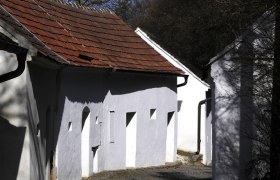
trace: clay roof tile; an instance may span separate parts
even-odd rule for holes
[[[75,66],[83,66],[99,68],[114,68],[126,70],[153,72],[161,72],[178,74],[182,72],[171,64],[159,54],[143,40],[126,24],[117,16],[113,13],[109,11],[101,11],[84,8],[73,7],[49,0],[0,0],[0,18],[6,21],[22,34],[43,54],[61,63],[66,63]],[[83,59],[81,55],[93,58],[90,61]]]

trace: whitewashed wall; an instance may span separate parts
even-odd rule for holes
[[[180,107],[178,114],[178,149],[181,150],[191,152],[197,152],[197,132],[198,128],[197,124],[198,120],[198,105],[200,101],[206,99],[206,92],[208,89],[208,87],[190,74],[189,76],[188,83],[186,86],[178,88],[178,100]],[[210,151],[210,155],[211,153],[212,145],[207,142],[212,141],[211,130],[209,131],[209,127],[211,129],[211,119],[206,119],[206,110],[205,105],[202,105],[201,110],[201,150],[200,152],[203,156],[203,164],[211,164],[211,156],[206,157],[206,151]],[[205,127],[208,127],[207,134]],[[208,145],[206,148],[206,144]]]
[[[31,113],[35,114],[38,112],[31,112],[35,102],[31,100],[33,95],[32,92],[28,93],[28,85],[30,81],[28,68],[27,67],[21,75],[13,79],[0,83],[0,151],[1,162],[0,164],[1,178],[6,179],[20,179],[24,180],[37,179],[44,179],[42,167],[43,163],[39,164],[38,159],[40,152],[35,150],[35,144],[34,139],[31,135],[33,131],[35,131]],[[28,41],[19,34],[13,28],[0,19],[0,32],[8,38],[16,43],[20,46],[29,49],[27,60],[31,60],[31,56],[36,52],[36,49],[32,47]],[[15,54],[0,50],[0,75],[1,75],[14,70],[17,68],[17,62]],[[38,147],[40,146],[36,139]]]
[[[37,130],[36,123],[39,121],[36,106],[32,92],[28,92],[31,87],[28,87],[30,83],[28,68],[26,68],[24,72],[19,76],[13,79],[7,81],[0,84],[0,104],[1,108],[0,110],[1,146],[1,160],[2,178],[7,179],[21,179],[25,180],[36,179],[45,179],[44,174],[45,168],[44,169],[45,155],[42,147],[43,143],[40,138],[40,134],[36,135]],[[15,55],[0,50],[0,64],[1,68],[0,73],[1,74],[14,70],[17,65],[17,61]]]
[[[178,92],[177,96],[178,100],[178,143],[177,148],[182,151],[195,152],[197,151],[197,135],[198,107],[198,103],[202,100],[206,99],[206,92],[209,88],[209,85],[202,81],[186,67],[152,40],[138,27],[135,32],[152,47],[167,60],[176,67],[180,69],[187,75],[189,75],[187,85],[178,88]],[[200,152],[203,156],[203,164],[210,164],[212,159],[212,146],[211,123],[211,115],[206,119],[205,105],[203,105],[201,115],[201,150]],[[177,77],[178,84],[183,82],[185,80],[181,77]]]
[[[164,84],[160,78],[130,74],[119,75],[114,73],[107,76],[95,74],[83,74],[79,75],[71,73],[64,76],[62,82],[62,92],[64,99],[64,107],[58,140],[58,177],[64,178],[73,174],[79,175],[81,170],[79,163],[80,161],[80,132],[81,114],[82,110],[86,105],[91,111],[91,134],[90,147],[99,145],[98,161],[98,171],[107,170],[125,169],[127,166],[132,167],[142,167],[164,165],[166,156],[165,151],[167,127],[167,116],[168,112],[175,112],[175,117],[177,108],[176,99],[176,78],[166,79]],[[136,123],[135,129],[127,132],[126,127],[126,113],[136,112],[131,123]],[[129,145],[136,145],[131,152],[136,154],[126,156],[126,136],[133,137],[133,135],[136,142]],[[89,154],[90,160],[88,164],[91,174],[93,170],[93,154],[90,149]],[[156,118],[152,121],[150,114],[150,109],[156,109]],[[67,127],[70,120],[73,124],[73,130],[68,133]],[[176,132],[173,141],[174,145],[173,158],[175,161],[176,139]],[[94,132],[95,129],[100,130],[100,139],[94,139],[99,132]],[[128,158],[132,158],[129,164],[126,164]],[[98,125],[94,122],[98,118]],[[78,163],[68,163],[73,161]],[[63,167],[63,164],[68,166]],[[128,135],[127,133],[133,133]]]
[[[211,75],[213,79],[215,85],[213,97],[213,106],[212,110],[213,120],[213,148],[214,152],[213,157],[213,170],[215,179],[238,179],[239,153],[239,146],[240,148],[239,140],[240,136],[239,132],[240,108],[239,109],[240,101],[237,92],[234,87],[231,86],[230,83],[225,75],[227,70],[225,67],[228,67],[226,59],[231,57],[227,55],[223,61],[219,61],[215,63],[211,66]],[[240,86],[240,82],[236,85]],[[239,79],[241,77],[235,76]]]
[[[126,163],[126,133],[135,132],[136,146],[132,152],[136,154],[133,156],[134,167],[141,167],[161,165],[165,164],[168,151],[169,161],[176,161],[177,133],[177,112],[176,77],[164,77],[124,73],[93,73],[89,71],[79,70],[75,72],[69,71],[57,66],[44,68],[48,65],[38,63],[35,57],[31,62],[31,56],[28,56],[28,62],[24,73],[16,78],[0,84],[1,95],[0,99],[1,109],[1,146],[1,156],[7,158],[8,165],[1,163],[1,169],[8,170],[1,176],[10,179],[50,179],[51,164],[54,163],[53,176],[62,179],[81,179],[83,168],[86,175],[105,170],[122,169],[132,166]],[[90,121],[85,124],[90,126],[89,133],[88,152],[85,156],[90,158],[87,166],[82,164],[81,133],[82,111],[87,106],[90,110]],[[11,55],[1,51],[1,74],[9,71],[8,68],[15,68],[17,62],[2,60]],[[169,138],[174,149],[166,150],[167,128],[168,113],[173,113],[172,123],[174,129]],[[26,40],[17,34],[13,34],[13,39],[23,47],[28,48],[33,56],[36,51]],[[126,130],[127,113],[135,112],[134,121],[137,125],[130,131]],[[151,109],[156,109],[156,119],[150,117]],[[10,136],[19,142],[12,144]],[[11,134],[10,128],[15,130],[16,134]],[[4,23],[0,22],[11,31],[9,26]],[[94,151],[98,147],[94,157]]]
[[[28,121],[26,105],[26,71],[22,75],[14,79],[1,83],[0,84],[0,124],[0,134],[1,146],[0,144],[1,167],[2,177],[9,179],[14,179],[20,177],[23,179],[30,179],[30,171],[26,169],[30,169],[30,152],[29,146],[30,142],[29,135]],[[10,71],[16,69],[17,65],[17,61],[15,55],[8,53],[4,51],[0,50],[0,75]]]
[[[177,111],[176,77],[161,76],[145,74],[114,72],[99,72],[92,69],[62,68],[59,73],[55,72],[54,78],[60,76],[57,81],[60,87],[54,88],[49,88],[54,86],[50,81],[46,83],[46,88],[42,87],[42,78],[47,77],[48,71],[39,69],[35,64],[31,69],[33,79],[33,85],[41,88],[35,95],[39,104],[39,109],[43,110],[49,100],[44,93],[54,94],[52,89],[56,89],[58,100],[58,106],[55,123],[55,132],[54,143],[56,147],[55,164],[58,179],[80,179],[82,175],[87,176],[99,171],[123,169],[133,167],[142,167],[164,165],[166,158],[167,121],[169,112],[174,112],[174,118],[173,151],[169,151],[173,161],[176,161],[177,131]],[[89,121],[85,123],[84,128],[89,124],[89,140],[85,141],[88,146],[84,149],[81,148],[82,144],[82,133],[82,116],[84,108],[89,108],[90,112]],[[156,109],[156,118],[150,118],[150,109]],[[126,121],[132,113],[135,115],[130,122],[126,128]],[[133,139],[129,143],[135,147],[126,148],[126,142],[129,138]],[[88,162],[82,161],[82,156],[89,157]]]
[[[258,57],[264,57],[269,58],[273,57],[273,52],[269,51],[273,44],[274,26],[275,28],[273,13],[268,11],[249,29],[241,36],[210,61],[211,69],[211,77],[213,78],[212,95],[213,148],[213,179],[223,180],[228,179],[244,180],[251,179],[253,175],[250,171],[250,167],[253,158],[262,153],[260,146],[256,147],[258,138],[263,138],[259,136],[259,123],[266,123],[269,119],[265,122],[266,119],[260,119],[260,114],[265,112],[265,109],[270,107],[269,103],[271,96],[270,92],[271,82],[271,61],[265,61]],[[261,176],[263,170],[267,168],[267,164],[263,163],[259,168],[259,172],[254,172]],[[259,164],[255,161],[253,165],[254,170],[256,171]],[[263,47],[267,48],[265,52]]]

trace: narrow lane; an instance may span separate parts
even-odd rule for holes
[[[172,166],[155,167],[149,168],[133,169],[114,171],[103,172],[96,174],[91,177],[86,179],[87,180],[104,180],[108,179],[113,180],[190,180],[194,179],[205,180],[211,180],[212,174],[212,172],[211,167],[201,166],[196,166],[184,165],[181,164]]]

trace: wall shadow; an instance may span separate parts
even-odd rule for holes
[[[49,69],[40,65],[30,62],[29,61],[28,66],[30,74],[30,79],[38,112],[41,130],[40,133],[41,142],[47,141],[45,147],[41,145],[41,149],[45,148],[46,150],[45,160],[42,161],[43,170],[45,169],[49,161],[51,165],[54,163],[53,154],[57,145],[65,106],[65,102],[77,103],[86,105],[91,103],[98,104],[103,103],[108,95],[122,95],[146,90],[156,88],[166,87],[176,93],[176,77],[154,75],[141,73],[103,72],[94,69],[82,68],[76,68]],[[47,119],[46,112],[51,115]],[[46,172],[47,174],[52,172]]]
[[[22,169],[24,162],[20,162],[23,152],[26,153],[26,150],[24,146],[24,141],[27,128],[26,129],[27,116],[25,112],[25,107],[26,99],[25,97],[26,91],[24,83],[17,83],[17,81],[21,81],[23,78],[23,76],[19,76],[18,78],[14,79],[4,82],[0,83],[0,179],[14,180],[18,178],[19,173]],[[12,53],[8,53],[7,51],[0,50],[0,60],[1,58],[0,67],[0,76],[8,73],[16,69],[17,65],[16,55]],[[2,39],[6,36],[0,33],[0,39]],[[16,125],[11,124],[10,122],[15,122]],[[8,38],[4,39],[10,42]]]
[[[0,169],[1,179],[14,180],[18,179],[17,178],[20,161],[23,147],[24,140],[26,129],[26,127],[17,127],[11,124],[4,118],[0,116],[0,165]]]
[[[265,160],[260,158],[267,158],[267,146],[265,141],[270,142],[264,126],[269,126],[268,120],[271,119],[266,117],[263,112],[270,107],[271,69],[273,53],[271,51],[273,43],[272,36],[274,27],[273,17],[270,13],[268,17],[264,18],[256,24],[240,37],[237,44],[232,44],[232,46],[226,53],[222,55],[216,63],[212,65],[212,70],[211,74],[214,80],[214,84],[216,92],[212,95],[215,97],[213,119],[213,157],[214,161],[213,170],[213,174],[214,178],[229,177],[240,179],[247,179],[264,174],[267,170]]]
[[[176,81],[177,77],[173,76],[161,76],[154,73],[142,73],[120,72],[96,72],[93,68],[91,72],[80,72],[78,73],[65,71],[65,73],[62,84],[63,84],[65,89],[69,89],[64,96],[72,102],[78,102],[85,103],[89,102],[94,103],[103,102],[106,96],[109,92],[113,95],[122,95],[142,91],[150,89],[157,88],[165,87],[171,90],[176,93],[177,92]],[[83,96],[76,96],[78,91]]]

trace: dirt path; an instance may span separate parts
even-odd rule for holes
[[[211,168],[212,167],[200,166],[196,166],[184,165],[181,164],[177,165],[169,166],[157,167],[149,168],[133,169],[117,171],[111,171],[99,173],[94,175],[86,180],[108,180],[106,179],[115,180],[169,180],[189,180],[193,179],[206,180],[211,180],[212,175]]]

